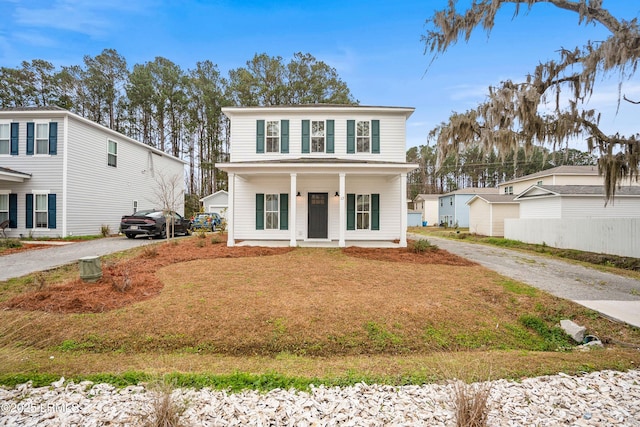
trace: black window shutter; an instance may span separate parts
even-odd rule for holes
[[[56,227],[56,215],[57,211],[56,206],[56,194],[49,194],[48,197],[48,228],[53,229],[57,228]]]
[[[27,129],[26,150],[26,154],[29,155],[33,155],[34,153],[34,122],[29,122],[31,123],[27,123]]]
[[[256,153],[264,153],[265,151],[265,121],[263,120],[257,120],[256,145]]]
[[[51,122],[49,125],[49,154],[52,155],[56,155],[57,153],[57,128],[58,130],[57,122]]]
[[[334,129],[335,127],[334,120],[326,120],[326,153],[334,153],[335,150],[334,145],[334,133],[335,133]]]
[[[264,230],[264,194],[256,194],[256,230]]]
[[[380,230],[380,202],[379,204],[380,194],[371,194],[371,230]]]
[[[15,156],[19,154],[18,141],[19,143],[19,123],[15,122],[17,123],[11,123],[11,128],[10,133],[11,131],[10,140],[10,154]]]
[[[302,150],[301,148],[302,153],[309,153],[310,151],[310,121],[308,120],[302,120],[302,140],[301,142],[302,146]]]
[[[13,193],[9,193],[9,228],[17,228],[17,194]]]
[[[33,208],[34,198],[33,194],[26,194],[26,210],[25,212],[26,228],[29,229],[33,228]]]
[[[355,218],[356,214],[355,209],[355,194],[347,194],[347,230],[355,230]]]
[[[282,120],[281,123],[281,153],[289,153],[289,120]]]
[[[377,154],[381,153],[380,152],[380,121],[378,120],[373,120],[371,121],[372,129],[372,153]]]
[[[355,120],[347,120],[347,153],[350,154],[355,153]]]
[[[280,230],[288,230],[288,193],[281,193],[280,196]]]

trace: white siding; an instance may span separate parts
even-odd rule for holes
[[[469,205],[469,232],[487,236],[491,236],[491,223],[490,219],[491,213],[491,205],[484,200],[480,199],[476,199]]]
[[[2,112],[1,118],[19,122],[19,156],[1,156],[2,166],[33,175],[23,183],[0,181],[0,190],[17,194],[18,227],[8,234],[13,237],[32,234],[37,237],[65,237],[69,235],[98,235],[102,225],[108,225],[114,234],[118,231],[121,215],[132,213],[134,200],[138,200],[138,209],[161,206],[155,194],[158,190],[158,180],[160,176],[178,176],[176,199],[176,210],[182,214],[184,210],[184,163],[168,155],[150,154],[153,149],[65,111],[36,110],[26,113]],[[56,196],[56,230],[26,229],[26,194],[35,191],[45,191]],[[26,155],[26,122],[56,121],[58,125],[57,155]],[[117,142],[117,167],[107,166],[107,139]]]
[[[505,219],[505,237],[511,239],[529,243],[544,244],[554,247],[561,248],[575,249],[585,251],[640,258],[640,239],[628,237],[640,235],[640,218],[591,219],[581,218],[571,219]]]
[[[561,218],[621,218],[640,217],[640,197],[626,197],[618,196],[611,202],[605,206],[605,201],[604,197],[584,197],[575,196],[571,197],[561,197],[562,203]]]
[[[347,194],[351,193],[356,194],[380,194],[380,230],[371,231],[367,230],[351,230],[346,232],[346,240],[394,240],[400,238],[401,199],[399,178],[389,179],[386,177],[351,177],[347,176],[346,185]]]
[[[281,113],[275,111],[258,114],[242,114],[234,115],[231,124],[231,133],[230,156],[232,162],[275,160],[291,158],[298,158],[302,156],[302,120],[335,120],[335,148],[334,153],[305,153],[304,158],[336,158],[356,160],[373,160],[395,162],[406,162],[405,139],[405,132],[406,120],[403,114],[384,114],[368,112],[334,113],[324,111],[320,112],[309,110],[298,112]],[[347,154],[346,139],[347,120],[375,120],[380,120],[380,154],[364,153]],[[271,153],[256,153],[256,120],[289,120],[289,154]]]
[[[77,235],[99,234],[102,225],[108,225],[113,233],[118,231],[121,216],[131,214],[133,210],[133,201],[138,200],[138,210],[163,207],[160,197],[162,180],[167,181],[175,178],[179,187],[174,196],[176,203],[176,211],[183,215],[184,209],[184,165],[172,158],[154,153],[147,147],[129,142],[126,138],[112,135],[99,128],[90,126],[72,117],[69,121],[68,182],[68,232]],[[117,167],[107,166],[107,143],[108,139],[117,142]]]
[[[556,197],[543,197],[545,198],[525,199],[520,200],[520,218],[524,219],[529,218],[561,218],[561,206],[560,199]]]
[[[519,218],[519,204],[516,203],[512,204],[492,204],[492,223],[491,236],[504,237],[504,223],[507,218]]]
[[[17,228],[6,232],[9,237],[19,237],[20,233],[25,236],[32,235],[36,237],[57,237],[62,236],[63,224],[62,218],[63,182],[62,170],[64,150],[66,149],[62,136],[64,132],[64,126],[63,115],[57,115],[44,118],[40,115],[23,115],[18,119],[12,120],[19,123],[19,156],[0,156],[1,165],[19,172],[32,174],[31,178],[27,179],[22,183],[0,181],[0,190],[9,191],[17,195]],[[56,195],[56,229],[26,229],[26,195],[35,191],[45,191]],[[58,127],[57,150],[57,155],[26,155],[26,135],[28,122],[56,122]]]

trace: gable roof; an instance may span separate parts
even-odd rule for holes
[[[502,183],[499,185],[505,185],[528,180],[530,179],[548,176],[559,175],[589,175],[591,176],[599,174],[597,166],[581,166],[563,165],[561,166],[555,167],[517,178]]]
[[[438,196],[440,197],[452,195],[465,195],[486,194],[498,194],[499,190],[496,188],[483,188],[469,187],[467,188],[460,189]]]
[[[493,194],[478,194],[465,203],[469,205],[477,200],[482,200],[490,204],[515,204],[519,203],[515,199],[515,195]]]
[[[553,196],[580,196],[603,197],[605,196],[604,186],[592,185],[555,185],[543,186],[533,185],[516,197],[515,199],[519,200],[536,197]],[[616,189],[616,193],[615,197],[640,197],[640,186],[623,186]]]
[[[237,106],[223,107],[222,112],[227,116],[240,113],[245,114],[256,113],[275,112],[279,113],[286,112],[298,112],[301,110],[312,110],[320,112],[357,112],[392,113],[401,114],[408,118],[413,114],[415,108],[411,107],[385,106],[370,106],[351,104],[323,104],[318,104],[275,105],[269,106]]]
[[[418,200],[426,201],[430,200],[437,201],[438,199],[441,195],[439,194],[418,194],[414,199],[414,201],[420,201]]]
[[[125,140],[133,144],[144,147],[155,154],[177,161],[183,164],[187,164],[187,161],[183,160],[161,150],[125,135],[116,131],[63,108],[56,106],[40,106],[36,107],[22,107],[0,108],[0,118],[4,115],[33,116],[45,116],[50,119],[52,116],[59,117],[67,117],[72,118],[94,128],[96,128],[111,135],[119,140]]]

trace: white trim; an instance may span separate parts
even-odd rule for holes
[[[63,144],[58,144],[58,151],[62,149],[63,158],[62,187],[62,236],[66,238],[68,231],[68,225],[67,221],[68,211],[68,168],[69,164],[68,157],[68,143],[69,123],[68,116],[64,116],[63,123],[64,128],[63,133]]]
[[[340,197],[339,204],[339,242],[338,247],[346,247],[346,238],[345,240],[346,232],[346,185],[345,180],[346,174],[343,172],[339,174],[339,193]]]
[[[297,246],[296,239],[297,207],[297,174],[291,172],[290,177],[290,185],[289,208],[289,219],[288,219],[290,238],[290,246],[293,247]]]
[[[235,191],[235,173],[228,173],[228,200],[227,223],[227,246],[231,247],[235,246],[234,231],[234,222],[235,206],[234,208],[235,199],[234,195]]]
[[[407,246],[406,234],[407,230],[408,212],[406,192],[407,192],[407,175],[407,173],[400,174],[400,194],[401,200],[400,207],[401,205],[400,220],[400,240],[399,244],[402,248]]]

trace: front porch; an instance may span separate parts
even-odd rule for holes
[[[398,243],[390,241],[351,241],[347,240],[344,245],[347,247],[380,248],[401,248],[402,246]],[[245,240],[241,241],[236,241],[235,246],[251,246],[274,247],[287,247],[291,246],[289,240]],[[299,240],[295,242],[297,247],[335,248],[341,247],[338,240],[328,241],[317,241]]]

